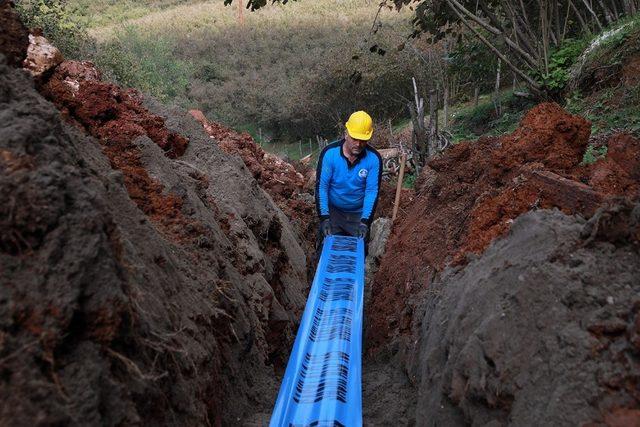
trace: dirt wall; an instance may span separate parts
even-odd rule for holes
[[[150,132],[107,133],[98,140],[84,135],[87,124],[75,128],[63,122],[57,109],[38,94],[27,72],[9,67],[0,54],[0,256],[3,285],[0,289],[0,415],[1,424],[206,425],[238,424],[251,412],[270,409],[277,390],[274,373],[282,370],[302,306],[307,282],[305,256],[286,218],[254,180],[244,164],[220,151],[187,112],[177,112],[166,124],[166,135],[174,132],[189,142],[181,158],[173,160]],[[146,115],[139,104],[133,110]]]
[[[463,268],[448,268],[432,282],[428,290],[415,297],[423,303],[413,320],[416,334],[406,349],[409,375],[417,386],[416,425],[549,425],[560,426],[591,425],[626,426],[637,425],[640,420],[638,385],[640,378],[640,281],[640,204],[602,209],[589,221],[553,210],[530,212],[516,219],[506,237],[496,241],[479,257]]]
[[[568,113],[556,104],[545,103],[537,106],[527,113],[516,131],[498,138],[485,136],[477,141],[459,143],[427,164],[416,183],[416,195],[412,205],[394,228],[372,290],[372,302],[366,310],[371,321],[367,332],[369,349],[374,351],[390,344],[395,339],[411,332],[411,320],[414,313],[417,293],[430,287],[431,282],[447,264],[462,265],[485,250],[493,240],[506,234],[517,216],[532,210],[558,208],[567,214],[580,214],[588,218],[608,200],[618,197],[637,199],[640,195],[640,140],[624,134],[613,136],[607,142],[609,149],[606,158],[588,166],[581,165],[583,154],[589,142],[590,123],[582,118]]]

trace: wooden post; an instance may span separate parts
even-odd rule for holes
[[[303,141],[299,140],[299,153],[301,159],[302,157],[302,142]]]
[[[244,18],[243,11],[244,7],[243,4],[243,0],[238,0],[238,20],[240,25],[243,25],[244,23]]]
[[[401,156],[401,161],[400,168],[397,185],[395,198],[393,211],[392,216],[392,223],[396,219],[399,206],[401,193],[404,174],[406,159],[406,153],[403,152]]]

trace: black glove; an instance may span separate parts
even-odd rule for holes
[[[361,222],[358,227],[357,236],[357,237],[361,238],[365,238],[367,236],[369,229],[368,225],[364,223]]]
[[[320,224],[320,230],[323,237],[326,237],[332,234],[331,225],[330,219],[326,219],[322,220]]]

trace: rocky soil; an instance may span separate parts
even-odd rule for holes
[[[200,110],[191,110],[190,114],[201,123],[204,129],[211,138],[217,142],[219,147],[228,154],[239,157],[245,164],[261,187],[269,194],[290,220],[293,227],[299,234],[310,264],[315,257],[315,244],[317,225],[317,218],[312,190],[315,186],[315,175],[312,169],[301,167],[297,168],[274,155],[263,150],[252,138],[247,132],[239,133],[218,123],[209,121]],[[309,272],[311,276],[316,272],[313,268]]]

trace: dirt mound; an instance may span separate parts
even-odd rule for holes
[[[229,154],[240,156],[261,186],[273,196],[283,199],[291,197],[302,190],[305,182],[304,176],[296,170],[293,166],[274,155],[266,152],[256,144],[252,137],[247,132],[239,133],[218,123],[208,121],[201,111],[191,109],[190,113],[201,123],[208,134],[218,142],[219,147]]]
[[[112,84],[101,81],[101,74],[92,63],[85,61],[64,61],[58,66],[50,77],[42,83],[41,92],[58,107],[67,119],[76,124],[101,142],[105,154],[109,157],[112,167],[123,172],[125,185],[132,199],[144,213],[161,226],[163,231],[177,239],[196,237],[202,233],[200,225],[186,219],[182,214],[182,200],[174,194],[165,194],[163,186],[158,182],[150,177],[141,160],[141,151],[135,142],[136,138],[145,136],[153,140],[172,159],[184,154],[188,144],[187,139],[180,135],[167,129],[162,118],[149,112],[142,104],[141,94],[132,90],[125,91]],[[38,62],[37,55],[34,55],[34,62]]]
[[[580,165],[585,148],[588,144],[590,123],[580,117],[571,115],[555,104],[540,104],[528,112],[516,132],[499,138],[482,138],[476,142],[464,142],[456,145],[440,157],[429,162],[417,183],[417,199],[404,220],[396,226],[387,246],[388,251],[376,276],[372,303],[369,308],[370,319],[369,342],[374,348],[386,342],[389,336],[409,331],[412,308],[404,303],[418,291],[427,288],[437,272],[448,262],[459,264],[465,263],[469,254],[480,254],[494,239],[505,234],[517,216],[531,210],[557,207],[566,213],[590,216],[607,200],[617,196],[633,198],[640,194],[637,177],[640,159],[637,154],[639,141],[629,136],[617,136],[608,141],[612,151],[605,160],[587,167]]]
[[[8,0],[0,0],[0,27],[3,31],[0,31],[0,54],[5,55],[8,64],[16,67],[20,66],[26,57],[29,44],[29,36],[28,31],[19,18],[12,5],[12,2]]]
[[[142,105],[141,94],[134,90],[124,90],[112,84],[100,81],[100,73],[90,62],[66,61],[57,67],[49,80],[43,85],[42,93],[55,104],[66,115],[81,124],[88,133],[97,138],[110,142],[130,141],[139,136],[145,135],[155,142],[171,159],[183,156],[189,142],[183,137],[167,129],[162,118],[149,113]]]
[[[139,95],[100,81],[98,72],[87,63],[64,62],[42,86],[44,92],[78,128],[65,125],[56,109],[34,90],[34,84],[24,71],[11,69],[0,59],[0,269],[3,281],[0,298],[0,419],[9,424],[206,425],[237,424],[253,411],[269,411],[277,393],[273,370],[282,371],[304,301],[307,284],[305,256],[287,219],[242,164],[220,150],[186,112],[172,111],[170,117],[150,112]],[[83,130],[100,139],[84,136]]]
[[[313,196],[305,185],[308,179],[291,164],[270,153],[263,150],[247,132],[240,133],[218,123],[209,121],[200,110],[190,110],[190,114],[201,123],[206,132],[217,142],[220,148],[229,154],[239,156],[263,189],[265,189],[292,222],[298,232],[305,247],[309,260],[313,259],[315,251],[316,218],[314,200]]]
[[[421,302],[413,320],[416,335],[407,340],[408,373],[419,388],[415,425],[637,425],[640,419],[638,385],[640,378],[640,281],[640,205],[627,204],[599,211],[587,222],[579,217],[567,216],[556,210],[530,212],[518,218],[505,238],[496,241],[478,258],[462,269],[448,269],[413,300]]]

